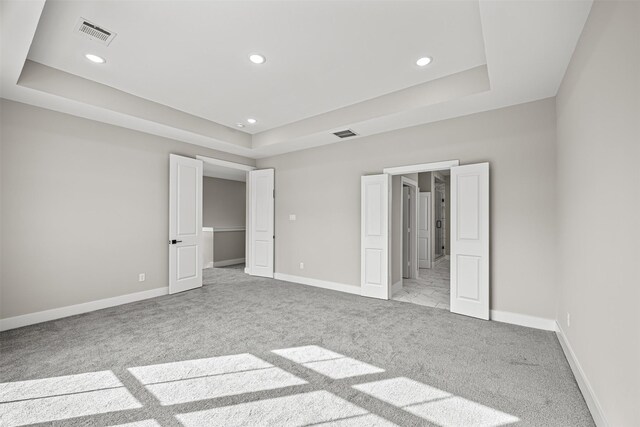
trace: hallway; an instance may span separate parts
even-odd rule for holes
[[[450,264],[449,260],[442,257],[436,264],[434,268],[430,269],[420,269],[418,279],[403,279],[403,288],[393,295],[392,299],[397,301],[408,302],[425,306],[450,310]]]

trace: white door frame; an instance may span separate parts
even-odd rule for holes
[[[418,207],[418,196],[419,190],[417,182],[408,178],[403,176],[401,179],[401,188],[408,185],[411,202],[410,207],[411,211],[409,212],[410,222],[410,231],[409,235],[410,243],[410,263],[411,267],[409,277],[410,279],[414,279],[418,277],[418,255],[417,251],[418,247],[417,223]],[[400,203],[400,220],[403,224],[404,212],[404,208],[403,203]],[[403,248],[404,242],[404,229],[400,237],[401,246],[399,247]],[[401,279],[404,280],[404,278],[401,271]]]
[[[248,172],[258,169],[252,166],[218,159],[199,155],[196,155],[196,159],[200,160],[204,163],[227,168],[232,169],[245,171],[246,176]],[[250,217],[250,210],[249,212],[250,205],[249,201],[250,193],[249,194],[250,189],[247,183],[245,193],[246,201],[245,224],[246,222],[245,237],[245,273],[248,273],[246,266],[249,262],[249,255],[251,252],[251,227],[249,219]],[[200,205],[204,207],[204,200]]]
[[[446,160],[448,161],[443,161],[420,164],[385,168],[383,169],[383,173],[391,175],[401,175],[417,173],[430,172],[445,170],[449,170],[453,167],[456,167],[460,165],[459,160]],[[392,251],[389,251],[388,258],[390,266],[392,262]],[[390,205],[393,203],[393,192],[391,192],[391,200],[389,201]],[[389,295],[392,295],[391,283],[389,285]],[[416,239],[416,254],[417,252],[417,237]],[[431,236],[432,244],[433,246],[433,236]],[[431,255],[433,262],[433,251]],[[433,205],[432,207],[432,216],[433,214]],[[404,176],[403,179],[407,179]],[[433,196],[432,198],[432,204],[433,202]],[[417,258],[416,260],[416,266],[417,264]]]

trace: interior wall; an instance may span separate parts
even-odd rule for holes
[[[640,168],[640,42],[640,3],[632,1],[595,1],[557,97],[558,157],[558,184],[557,188],[559,261],[558,266],[559,302],[557,313],[559,324],[596,398],[608,426],[640,426],[640,335],[639,330],[640,272],[638,268],[640,232]],[[585,187],[585,178],[595,173],[598,177]]]
[[[489,161],[491,166],[491,308],[551,319],[555,317],[555,302],[554,271],[540,266],[553,265],[555,258],[555,210],[548,208],[555,203],[555,102],[553,98],[371,136],[342,141],[335,144],[258,160],[258,168],[275,167],[276,189],[276,272],[339,283],[357,287],[360,283],[360,179],[362,175],[381,173],[384,168],[388,167],[457,159],[466,164]],[[295,222],[287,220],[290,213],[298,215]],[[299,262],[305,262],[305,270],[298,269]]]
[[[169,153],[192,157],[202,155],[254,166],[253,160],[118,127],[2,99],[0,120],[1,172],[1,204],[2,262],[0,290],[0,317],[5,318],[168,286],[168,223]],[[138,282],[138,273],[146,273],[146,281]]]
[[[431,172],[422,172],[418,174],[418,183],[420,190],[420,192],[431,192]]]
[[[246,197],[246,182],[209,177],[204,177],[203,182],[203,227],[222,227],[226,228],[237,227],[245,227]]]
[[[246,182],[209,177],[204,177],[203,188],[203,226],[217,228],[245,227],[246,221]],[[233,260],[245,258],[245,231],[214,231],[214,239],[213,262]]]

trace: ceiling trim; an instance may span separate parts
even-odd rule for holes
[[[353,139],[528,102],[555,96],[591,8],[592,0],[543,2],[537,1],[507,2],[479,0],[480,13],[487,65],[458,73],[252,135],[127,93],[114,88],[27,60],[27,55],[45,4],[44,0],[3,0],[0,4],[1,19],[0,36],[3,57],[0,79],[1,96],[7,99],[57,111],[254,159],[345,141],[334,137],[331,132],[351,127],[359,135]],[[544,32],[540,30],[539,22],[545,22]]]

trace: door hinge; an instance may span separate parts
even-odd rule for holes
[[[273,191],[273,197],[275,200],[275,188]]]

